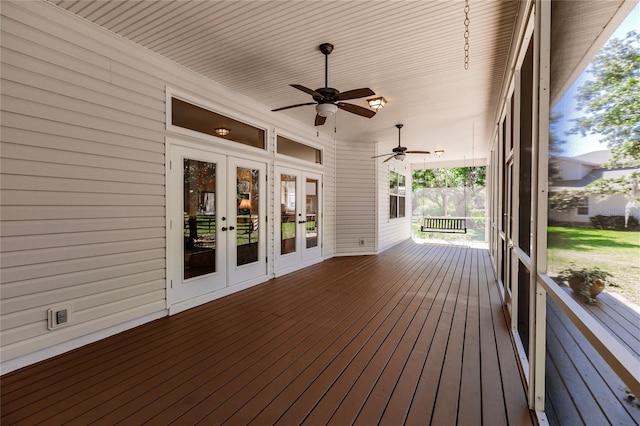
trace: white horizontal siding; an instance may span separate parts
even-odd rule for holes
[[[53,8],[35,4],[25,5],[38,13],[26,12],[19,2],[2,4],[2,179],[0,183],[2,207],[1,284],[2,361],[14,358],[151,314],[165,310],[165,190],[164,141],[165,135],[164,82],[123,65],[120,69],[138,75],[114,79],[112,70],[115,60],[78,44],[90,39],[51,20],[47,15]],[[47,309],[58,304],[72,304],[73,320],[69,327],[53,331],[47,330]],[[145,82],[120,86],[113,80]],[[157,84],[152,90],[148,83],[150,79]]]
[[[37,329],[41,332],[35,336],[22,339],[10,345],[3,343],[2,354],[3,362],[25,354],[31,354],[43,348],[53,347],[65,342],[95,333],[95,330],[106,330],[123,324],[122,318],[132,318],[136,319],[154,315],[165,308],[165,302],[161,300],[147,301],[143,298],[139,298],[125,303],[134,306],[128,309],[121,310],[122,306],[109,305],[109,309],[117,312],[100,318],[93,315],[88,319],[81,315],[76,317],[74,313],[75,326],[56,330],[55,333],[48,333],[41,328]],[[157,299],[163,291],[156,294]]]
[[[317,136],[315,131],[265,109],[253,110],[255,102],[91,24],[43,2],[4,2],[2,6],[2,82],[2,121],[0,231],[3,239],[0,248],[0,325],[2,332],[1,362],[22,357],[33,362],[33,353],[45,358],[47,349],[64,347],[69,342],[87,342],[86,338],[146,318],[156,318],[166,313],[165,208],[165,138],[170,134],[165,127],[165,88],[169,86],[210,99],[240,119],[244,117],[275,134],[274,128],[282,127],[323,148],[323,256],[332,257],[336,250],[335,144],[328,135]],[[52,331],[47,330],[47,308],[70,302],[74,319],[70,326]],[[187,136],[193,143],[210,144]],[[273,171],[273,156],[268,165]]]
[[[336,252],[336,176],[335,172],[336,168],[336,157],[335,144],[325,144],[325,148],[323,151],[323,164],[325,169],[325,173],[323,177],[323,188],[322,192],[323,204],[323,229],[322,233],[323,237],[323,256],[326,258],[334,256]]]
[[[375,207],[376,203],[375,184],[375,161],[370,158],[374,155],[374,142],[338,141],[336,150],[337,154],[336,190],[336,254],[345,254],[370,253],[375,252],[376,232]],[[359,245],[360,239],[364,239],[364,246]]]

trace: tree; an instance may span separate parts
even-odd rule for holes
[[[562,115],[558,113],[554,113],[550,116],[549,133],[549,165],[548,174],[549,182],[551,185],[555,182],[561,180],[561,173],[558,164],[558,157],[562,155],[563,151],[563,146],[566,142],[566,141],[558,137],[558,125],[562,117]]]
[[[414,170],[412,177],[412,189],[415,190],[419,188],[445,188],[468,187],[484,187],[486,184],[486,166],[479,167],[467,167]]]
[[[475,208],[479,203],[482,209],[484,205],[484,190],[486,183],[486,166],[475,167],[441,168],[435,169],[415,170],[412,175],[412,188],[414,196],[414,207],[424,215],[445,216],[455,215],[460,216],[466,215],[467,208]]]
[[[613,168],[618,167],[634,167],[640,164],[640,35],[635,31],[630,31],[624,39],[613,39],[608,42],[592,61],[587,72],[595,78],[580,87],[577,99],[579,108],[584,110],[586,115],[575,120],[574,133],[599,135],[611,150],[612,158],[604,166]],[[598,194],[620,194],[625,196],[628,201],[625,210],[625,224],[627,221],[632,207],[639,205],[640,199],[640,190],[639,186],[640,174],[636,170],[623,178],[602,178],[593,182],[585,188],[585,193]]]
[[[595,79],[587,81],[579,90],[578,99],[578,107],[586,112],[585,116],[574,120],[573,133],[600,135],[611,150],[612,156],[609,165],[614,166],[618,164],[625,166],[640,165],[640,91],[640,35],[635,31],[630,31],[624,39],[613,39],[608,42],[592,61],[587,71]]]

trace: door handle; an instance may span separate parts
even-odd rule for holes
[[[223,231],[227,231],[227,227],[222,227],[221,230]]]
[[[299,225],[300,224],[306,223],[306,221],[298,221]]]
[[[236,228],[233,226],[229,226],[229,230],[233,230]]]

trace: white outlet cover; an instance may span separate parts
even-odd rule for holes
[[[72,310],[70,304],[53,307],[48,309],[48,329],[51,330],[59,328],[68,326],[72,321]],[[60,323],[56,320],[61,316],[64,316],[66,311],[66,321]]]

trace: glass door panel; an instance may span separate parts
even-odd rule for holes
[[[191,278],[211,273],[216,272],[216,164],[192,159],[183,158],[183,195],[184,239],[183,276],[185,280]]]
[[[236,249],[237,253],[236,266],[239,266],[258,261],[260,233],[259,224],[259,220],[260,210],[259,205],[260,197],[259,193],[260,171],[256,169],[241,167],[236,167],[236,217],[237,221],[236,232]]]
[[[227,202],[229,215],[229,224],[228,241],[231,248],[228,254],[229,278],[229,285],[233,285],[262,277],[267,273],[266,256],[266,198],[266,168],[264,163],[229,157],[228,162],[229,171],[228,182],[235,187],[229,194],[229,198]]]
[[[305,188],[306,192],[306,201],[305,205],[306,209],[305,221],[306,221],[305,233],[306,249],[313,248],[318,246],[318,190],[318,179],[306,178],[306,184]]]
[[[300,202],[304,202],[305,217],[300,232],[304,233],[305,237],[301,248],[302,262],[307,262],[322,256],[322,213],[321,209],[322,205],[322,175],[309,172],[302,172],[301,176],[304,182]]]
[[[280,237],[281,245],[280,254],[283,255],[293,253],[297,251],[297,225],[296,221],[297,207],[297,176],[288,174],[280,174],[280,198],[281,206]]]

